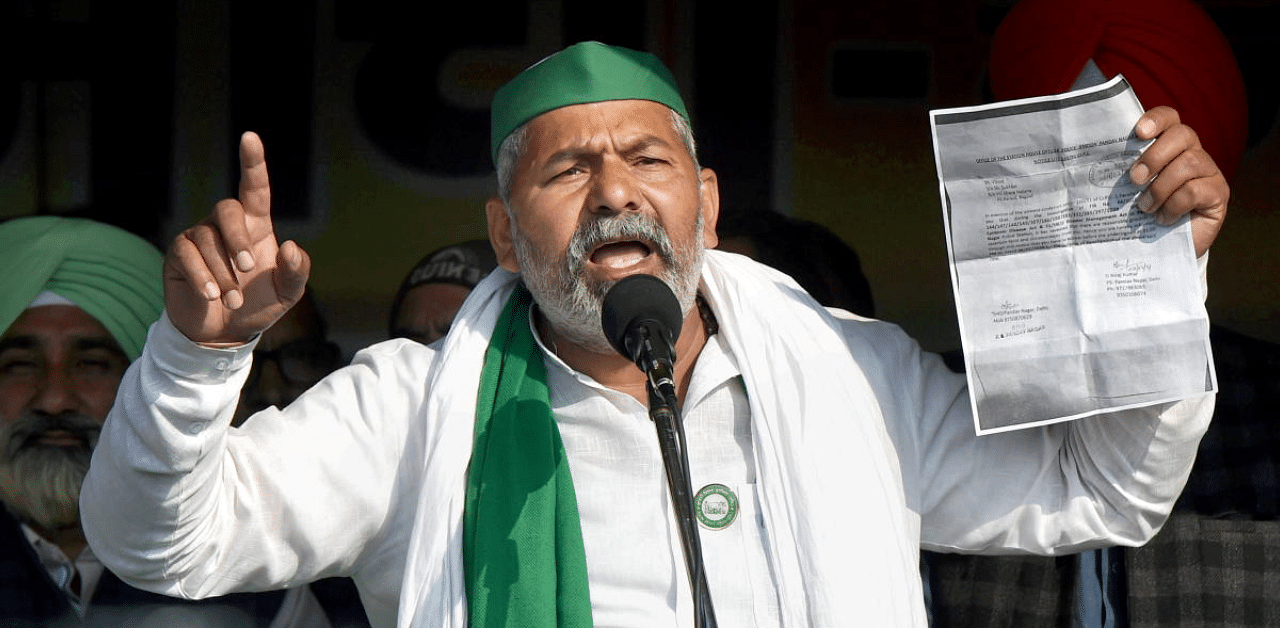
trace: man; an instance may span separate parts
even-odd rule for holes
[[[447,334],[456,314],[471,291],[496,265],[492,246],[485,240],[470,240],[433,251],[417,263],[401,283],[391,305],[388,330],[388,338],[408,338],[424,344],[430,344]]]
[[[166,263],[166,308],[103,435],[82,501],[92,520],[88,538],[142,586],[196,597],[244,587],[278,586],[324,573],[352,573],[375,626],[692,625],[691,600],[640,371],[611,349],[599,328],[600,295],[619,278],[639,272],[659,276],[671,286],[685,314],[675,365],[694,481],[738,508],[702,534],[711,594],[723,626],[924,626],[918,546],[1052,553],[1108,542],[1141,543],[1156,529],[1179,491],[1213,401],[1208,397],[1033,430],[975,438],[964,383],[891,325],[821,308],[784,277],[742,257],[713,252],[718,203],[716,174],[698,166],[684,108],[670,74],[653,56],[588,42],[571,47],[526,70],[495,96],[492,143],[501,194],[485,204],[490,236],[500,267],[473,291],[443,342],[429,348],[398,340],[374,346],[290,405],[268,431],[230,437],[225,427],[255,336],[299,298],[310,261],[294,242],[277,245],[270,222],[268,182],[262,144],[253,133],[242,137],[241,194],[174,241]],[[1191,212],[1199,254],[1208,249],[1223,218],[1227,188],[1171,109],[1146,113],[1136,133],[1157,140],[1134,167],[1134,178],[1151,184],[1149,208],[1166,224]],[[131,478],[127,486],[105,480],[118,472]]]
[[[0,482],[0,619],[27,625],[142,625],[149,621],[204,621],[197,625],[327,626],[306,592],[233,595],[197,605],[131,588],[103,567],[86,543],[79,522],[78,495],[102,424],[116,396],[117,386],[129,362],[140,354],[147,329],[162,309],[161,254],[140,238],[117,228],[86,220],[51,217],[16,218],[0,225],[0,266],[6,269],[0,288]]]

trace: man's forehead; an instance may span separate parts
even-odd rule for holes
[[[81,338],[104,338],[115,344],[115,339],[99,321],[79,307],[72,305],[45,305],[25,309],[0,336],[0,340],[18,337],[44,337],[57,336]]]
[[[595,144],[609,143],[618,149],[629,148],[634,144],[657,143],[673,146],[681,146],[682,142],[675,130],[671,109],[662,104],[645,100],[621,100],[569,105],[536,116],[527,125],[526,154],[542,153],[543,158],[562,150],[589,149]]]

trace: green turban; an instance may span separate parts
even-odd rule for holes
[[[140,356],[148,328],[159,316],[164,307],[162,275],[163,257],[155,247],[136,235],[115,227],[85,219],[39,216],[14,219],[0,224],[0,266],[4,274],[0,282],[0,329],[6,330],[39,294],[47,290],[70,301],[92,316],[108,330],[131,360]]]
[[[688,121],[689,117],[673,76],[655,55],[596,42],[581,42],[546,58],[522,72],[496,92],[491,111],[491,155],[496,163],[499,148],[508,135],[527,121],[545,112],[569,105],[617,100],[650,100],[666,105]]]

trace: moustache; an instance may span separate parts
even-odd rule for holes
[[[593,249],[606,242],[624,240],[637,240],[651,243],[659,257],[669,266],[675,262],[676,253],[664,228],[650,216],[638,213],[626,213],[601,216],[578,226],[570,240],[566,257],[569,269],[575,274],[581,271]]]
[[[25,452],[34,448],[51,447],[41,442],[42,437],[61,431],[83,442],[83,449],[90,451],[96,446],[101,429],[100,422],[83,414],[67,413],[52,415],[27,411],[18,417],[9,427],[2,443],[6,457],[11,460]]]

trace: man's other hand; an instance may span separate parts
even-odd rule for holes
[[[1142,211],[1154,214],[1158,224],[1169,225],[1189,213],[1196,254],[1198,258],[1207,251],[1217,235],[1226,216],[1229,197],[1229,186],[1214,160],[1202,147],[1195,131],[1181,122],[1178,112],[1166,105],[1147,110],[1135,126],[1135,133],[1140,139],[1156,139],[1130,169],[1131,180],[1140,185],[1151,184],[1139,197],[1138,206]]]

